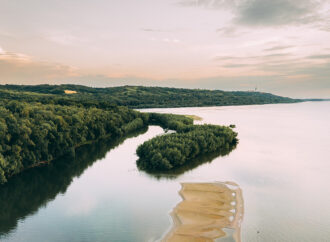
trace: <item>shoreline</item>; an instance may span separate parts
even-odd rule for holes
[[[34,164],[21,170],[17,173],[12,174],[8,176],[8,179],[16,176],[21,174],[21,173],[31,169],[36,168],[47,166],[51,164],[52,162],[56,162],[56,160],[60,159],[66,155],[70,154],[67,151],[66,153],[60,156],[55,158],[48,161],[41,161]],[[70,148],[71,150],[72,148],[75,150],[80,147],[97,142],[103,139],[107,139],[111,137],[111,134],[107,134],[96,139],[87,141],[84,142],[76,145]],[[129,132],[128,133],[118,137],[113,137],[115,138],[110,141],[112,142],[116,142],[114,141],[119,140],[122,138],[126,139],[131,137],[129,136],[144,129],[149,127],[149,125],[147,125],[145,126],[140,128],[136,130]],[[5,184],[6,184],[5,182],[4,184],[0,184],[0,187]]]
[[[302,100],[303,101],[292,102],[288,102],[270,103],[265,103],[241,104],[237,104],[219,105],[207,105],[195,106],[197,105],[189,106],[191,105],[185,106],[177,106],[159,107],[149,107],[143,108],[135,107],[131,107],[131,109],[142,112],[150,112],[147,110],[160,109],[170,109],[189,108],[209,108],[224,107],[228,107],[247,106],[261,106],[268,105],[287,104],[293,104],[310,102],[314,103],[315,102],[325,102],[330,101],[330,100],[317,101],[313,101],[307,100],[306,101]]]

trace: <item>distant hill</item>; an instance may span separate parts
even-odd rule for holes
[[[281,103],[291,103],[305,101],[300,99],[294,99],[279,96],[268,93],[259,92],[208,90],[159,87],[131,86],[126,86],[102,88],[95,88],[78,85],[0,85],[0,90],[4,90],[0,96],[9,94],[4,94],[6,90],[34,93],[46,94],[47,98],[56,97],[65,100],[94,100],[113,103],[117,105],[126,106],[133,108],[159,108],[182,107],[219,106],[240,105],[262,104]],[[11,99],[16,99],[13,95]]]
[[[325,101],[330,101],[330,99],[326,99],[314,98],[311,98],[307,99],[303,99],[303,101],[309,101],[313,102],[316,101],[314,102]]]

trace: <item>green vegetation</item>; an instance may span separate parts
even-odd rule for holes
[[[167,130],[169,129],[179,131],[183,129],[188,125],[192,125],[193,123],[193,119],[185,116],[183,115],[167,114],[153,113],[148,113],[148,121],[150,125],[156,125],[160,126],[164,129]]]
[[[192,118],[194,120],[199,121],[204,120],[202,118],[196,115],[184,115],[185,117]]]
[[[167,119],[168,115],[155,114],[151,114],[151,117],[156,115],[155,120],[160,120],[161,125],[177,131],[177,133],[173,133],[156,137],[140,145],[137,150],[137,154],[139,157],[137,164],[140,169],[152,172],[166,171],[179,168],[188,164],[203,155],[209,154],[217,152],[232,150],[237,145],[237,133],[235,132],[229,127],[213,125],[192,125],[189,118],[183,116],[179,117],[169,117],[170,122],[162,121]]]
[[[71,85],[51,86],[47,85],[31,86],[22,86],[2,85],[0,89],[0,184],[7,182],[8,178],[29,168],[44,165],[67,154],[74,157],[76,148],[82,145],[93,142],[103,137],[107,137],[114,140],[136,131],[149,125],[159,125],[166,130],[173,130],[177,132],[154,138],[146,142],[138,148],[137,153],[140,158],[137,162],[138,167],[145,170],[173,170],[177,168],[186,166],[203,155],[229,151],[237,144],[236,133],[229,127],[210,125],[193,125],[193,117],[180,115],[149,113],[142,113],[131,109],[128,107],[143,107],[164,106],[167,102],[169,106],[190,106],[213,105],[222,98],[221,104],[232,104],[232,100],[243,100],[232,94],[220,91],[193,90],[168,88],[132,87],[127,86],[101,89]],[[266,97],[268,94],[251,94],[245,93],[242,97],[248,97],[259,96],[254,101],[259,100],[260,96]],[[269,94],[272,100],[289,101],[293,100],[274,96]]]
[[[127,106],[131,108],[187,107],[212,106],[240,105],[262,104],[277,103],[289,103],[303,101],[301,100],[288,98],[260,92],[243,92],[241,91],[229,92],[218,90],[184,89],[176,88],[153,87],[133,86],[127,86],[103,88],[94,88],[76,85],[44,85],[30,86],[8,85],[1,85],[0,90],[8,90],[24,92],[30,92],[49,95],[47,97],[43,96],[41,102],[50,98],[56,99],[55,102],[66,103],[78,102],[95,103],[101,102],[103,104],[107,102],[121,106]],[[65,94],[65,90],[74,91],[78,93]]]
[[[142,128],[148,125],[148,115],[123,107],[119,107],[108,104],[101,109],[102,103],[97,103],[94,106],[84,102],[78,103],[73,102],[69,105],[52,104],[52,99],[42,104],[35,101],[37,95],[22,93],[16,93],[12,92],[10,97],[16,97],[16,101],[11,98],[7,99],[3,97],[0,102],[0,183],[6,182],[8,178],[28,168],[41,165],[49,162],[67,153],[74,153],[76,147],[96,140],[105,136],[115,139],[134,131]]]

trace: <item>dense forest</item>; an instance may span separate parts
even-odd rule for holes
[[[153,114],[139,112],[122,106],[118,106],[106,100],[99,101],[94,99],[77,100],[71,96],[64,98],[48,94],[9,90],[0,90],[0,183],[6,183],[8,178],[29,168],[48,164],[52,161],[61,157],[66,154],[70,154],[74,157],[76,148],[87,143],[93,142],[103,137],[107,137],[114,140],[151,125],[159,125],[166,129],[172,129],[179,130],[178,124],[187,125],[193,123],[192,119],[177,115]]]
[[[278,103],[289,103],[298,102],[303,100],[289,98],[261,92],[243,91],[229,91],[213,90],[191,89],[156,87],[132,86],[126,86],[102,88],[95,88],[77,85],[41,85],[31,86],[9,85],[0,85],[0,90],[8,90],[44,94],[49,96],[38,96],[44,99],[52,97],[59,102],[65,103],[79,101],[88,103],[107,102],[121,106],[127,106],[131,108],[181,107],[216,106],[239,105],[263,104]]]
[[[35,95],[24,93],[19,93],[11,92],[11,98],[1,97],[0,104],[0,183],[6,182],[8,178],[28,168],[47,163],[67,153],[74,153],[76,147],[106,136],[116,139],[130,133],[147,126],[148,124],[148,114],[144,114],[130,109],[126,107],[120,107],[110,104],[100,109],[101,103],[97,103],[97,105],[91,105],[86,103],[58,104],[53,104],[54,99],[50,98],[44,100],[44,104],[39,102]]]
[[[46,85],[36,86],[0,86],[0,183],[5,183],[11,177],[29,168],[48,164],[64,155],[71,154],[74,158],[76,148],[83,145],[105,137],[115,140],[151,125],[158,125],[167,130],[173,130],[177,132],[156,137],[146,142],[138,148],[137,153],[140,158],[137,162],[139,168],[145,170],[172,170],[183,167],[204,155],[231,150],[237,143],[236,134],[231,128],[227,127],[211,125],[193,125],[192,118],[179,115],[150,113],[143,113],[129,108],[133,106],[156,104],[160,105],[159,101],[174,96],[178,99],[182,92],[184,103],[193,95],[189,92],[205,92],[200,90],[196,90],[156,88],[146,88],[145,92],[149,94],[149,99],[140,96],[134,97],[141,101],[137,105],[130,97],[126,98],[124,92],[131,89],[137,94],[145,87],[126,87],[99,89],[71,85],[51,86]],[[187,99],[183,96],[187,90]],[[168,97],[163,91],[168,90]],[[179,100],[177,105],[181,105]]]

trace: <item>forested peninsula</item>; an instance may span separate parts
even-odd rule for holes
[[[107,88],[94,88],[72,85],[64,85],[56,86],[46,85],[30,86],[0,85],[0,184],[5,183],[11,177],[29,168],[48,164],[64,155],[70,154],[74,157],[76,148],[95,141],[105,137],[113,140],[117,140],[146,127],[150,125],[158,125],[167,130],[172,130],[176,132],[153,138],[137,148],[138,159],[137,164],[139,168],[148,171],[165,171],[183,167],[204,155],[210,154],[221,151],[225,153],[237,144],[237,134],[229,127],[210,125],[194,125],[191,118],[179,115],[148,113],[139,112],[130,108],[225,105],[252,104],[287,102],[297,102],[297,100],[275,96],[270,94],[243,92],[231,92],[150,87],[134,87],[130,86]]]
[[[149,118],[151,123],[155,123],[167,128],[169,128],[177,132],[158,136],[145,142],[137,148],[137,154],[139,157],[137,164],[140,169],[154,173],[177,169],[196,159],[203,155],[207,155],[219,151],[232,150],[236,145],[238,141],[237,137],[237,133],[233,131],[230,127],[214,125],[193,125],[190,118],[182,116],[151,113]]]

